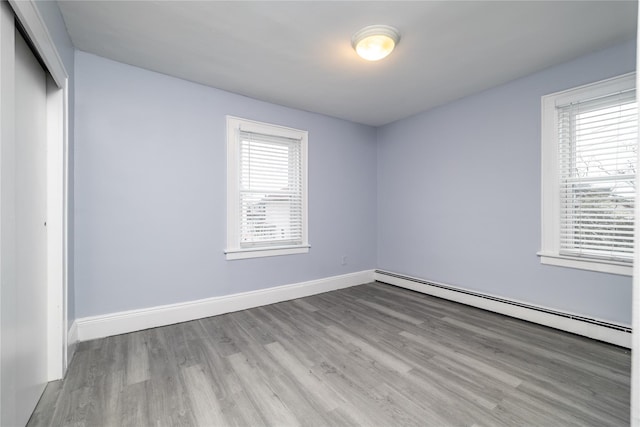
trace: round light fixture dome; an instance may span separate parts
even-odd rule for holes
[[[364,28],[356,32],[352,37],[352,45],[355,50],[363,59],[371,61],[376,61],[384,58],[390,54],[398,43],[400,39],[400,35],[397,29],[393,27],[385,25],[372,25]]]

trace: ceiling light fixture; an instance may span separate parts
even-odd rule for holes
[[[366,60],[372,61],[376,61],[384,58],[390,54],[398,43],[400,39],[400,34],[396,28],[386,25],[372,25],[363,28],[352,35],[352,45],[359,56]]]

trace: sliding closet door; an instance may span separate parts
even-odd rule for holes
[[[15,35],[15,200],[16,264],[16,315],[15,348],[17,357],[15,361],[16,389],[16,419],[19,425],[26,423],[41,395],[47,382],[47,264],[46,197],[47,158],[46,147],[46,74],[20,33],[16,30]]]

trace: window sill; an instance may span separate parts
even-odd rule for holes
[[[632,276],[633,269],[632,265],[618,262],[599,260],[588,260],[560,255],[552,253],[543,252],[539,252],[538,255],[542,264],[573,268],[600,272],[628,276]]]
[[[308,244],[303,246],[293,246],[249,249],[242,249],[226,250],[225,252],[227,260],[233,260],[253,258],[287,255],[306,253],[308,253],[310,247]]]

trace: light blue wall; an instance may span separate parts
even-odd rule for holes
[[[552,266],[542,266],[536,254],[540,247],[541,152],[540,143],[540,99],[543,95],[635,70],[635,42],[629,42],[543,71],[507,84],[378,129],[378,268],[549,307],[627,324],[631,322],[631,278]]]
[[[319,115],[282,107],[148,71],[78,51],[76,55],[75,237],[76,303],[78,318],[230,294],[300,282],[374,268],[376,260],[376,164],[375,129]],[[226,261],[223,252],[226,240],[226,114],[309,130],[309,234],[312,247],[308,254],[233,261]],[[349,258],[346,267],[340,264],[342,254]]]
[[[631,318],[631,278],[541,265],[536,254],[540,246],[540,99],[541,95],[635,70],[635,42],[629,42],[564,64],[377,129],[274,105],[78,52],[75,60],[76,74],[75,265],[77,317],[83,317],[249,291],[368,269],[375,267],[606,320],[629,323]],[[310,130],[310,242],[312,246],[310,254],[236,261],[225,261],[225,114]],[[341,256],[348,255],[349,265],[340,266]]]
[[[68,112],[69,127],[68,132],[69,154],[68,162],[69,176],[68,209],[68,296],[67,304],[68,326],[76,319],[75,309],[74,248],[74,158],[74,129],[75,107],[74,99],[75,93],[75,67],[74,63],[75,49],[68,35],[64,21],[56,2],[49,0],[37,0],[36,5],[47,27],[64,65],[69,77]]]

